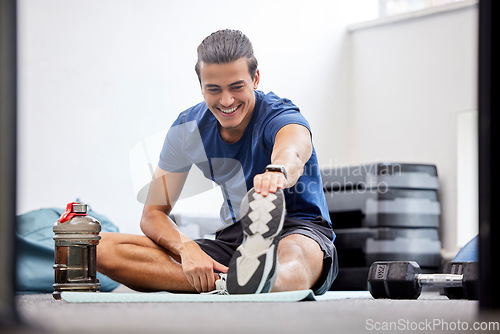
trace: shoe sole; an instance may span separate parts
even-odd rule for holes
[[[279,188],[276,193],[269,194],[265,197],[255,192],[253,187],[247,194],[242,204],[242,208],[247,206],[248,211],[240,221],[242,225],[244,236],[244,241],[236,250],[229,264],[229,268],[227,278],[227,288],[230,294],[249,294],[269,292],[275,279],[277,272],[277,248],[279,235],[283,227],[285,212],[284,197],[283,190]]]

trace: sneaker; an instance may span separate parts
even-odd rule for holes
[[[201,293],[202,294],[228,295],[227,287],[226,283],[227,279],[227,274],[223,273],[219,273],[219,277],[220,278],[215,281],[215,290],[213,290],[209,292]]]
[[[227,287],[230,294],[244,294],[265,293],[270,291],[276,278],[277,270],[277,255],[278,237],[282,229],[285,215],[285,203],[283,189],[278,189],[276,193],[270,193],[265,197],[255,192],[253,187],[247,194],[242,203],[242,208],[247,208],[247,212],[244,217],[240,220],[243,229],[244,237],[243,243],[237,248],[229,264],[227,283]]]

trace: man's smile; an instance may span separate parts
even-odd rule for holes
[[[219,110],[224,114],[228,115],[234,113],[241,105],[241,104],[237,106],[229,109],[217,108]]]

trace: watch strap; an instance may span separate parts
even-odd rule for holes
[[[274,164],[270,164],[266,166],[265,170],[267,171],[276,172],[280,172],[284,174],[285,178],[286,179],[287,179],[287,175],[285,167],[282,165]]]

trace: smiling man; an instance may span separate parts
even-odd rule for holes
[[[220,30],[205,38],[198,48],[198,59],[195,68],[199,80],[204,101],[181,113],[167,134],[141,220],[141,228],[145,236],[110,233],[103,233],[98,250],[98,270],[112,278],[134,289],[143,291],[204,292],[214,291],[233,294],[313,289],[317,295],[326,292],[337,275],[337,255],[333,243],[334,237],[323,191],[316,153],[313,147],[310,126],[297,107],[290,100],[257,91],[260,75],[251,43],[242,32],[234,30]],[[221,212],[221,219],[228,225],[216,233],[215,239],[190,239],[181,233],[169,215],[180,194],[188,173],[193,164],[207,177],[220,185],[225,199]]]

